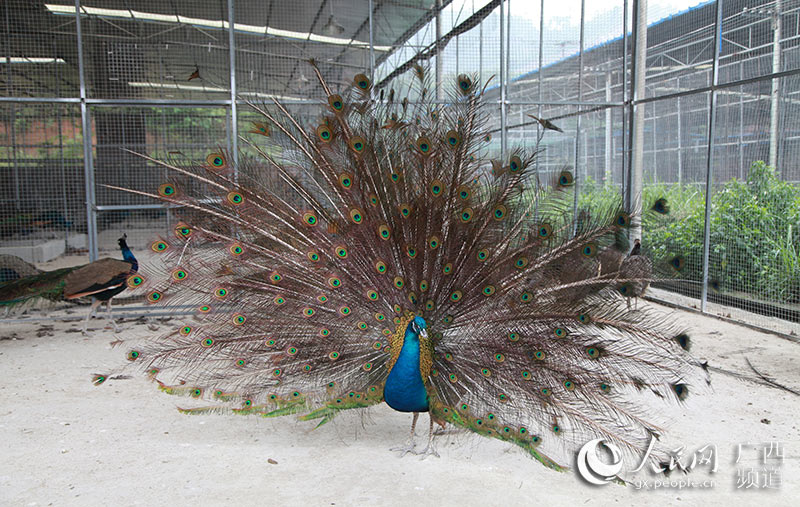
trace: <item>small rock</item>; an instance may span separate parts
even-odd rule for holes
[[[271,458],[267,459],[268,463],[275,465],[279,464],[278,463],[277,461]]]
[[[762,418],[760,422],[763,424],[771,424],[771,422],[770,420],[766,418]]]

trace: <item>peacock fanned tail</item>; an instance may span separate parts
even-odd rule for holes
[[[560,470],[578,446],[599,436],[629,452],[641,453],[660,430],[651,408],[652,400],[683,400],[691,386],[706,384],[704,368],[685,352],[687,338],[666,315],[651,310],[627,311],[623,286],[648,282],[653,274],[622,270],[628,250],[627,228],[641,217],[615,204],[573,214],[574,175],[564,170],[542,187],[533,182],[532,155],[515,149],[506,160],[487,161],[488,117],[480,106],[482,90],[474,77],[461,74],[451,88],[450,106],[433,104],[425,69],[420,67],[405,100],[393,90],[379,99],[366,75],[357,75],[349,93],[332,89],[313,66],[328,101],[316,125],[304,125],[280,102],[252,105],[261,116],[246,139],[254,156],[240,155],[236,166],[227,152],[216,149],[204,162],[189,164],[144,158],[169,170],[169,180],[148,195],[184,209],[184,217],[169,235],[151,243],[162,263],[139,271],[136,284],[152,304],[194,307],[194,315],[165,335],[157,336],[128,352],[128,359],[156,379],[164,391],[214,401],[211,406],[183,409],[188,412],[229,411],[267,416],[294,414],[322,425],[342,410],[370,406],[383,401],[383,384],[403,342],[403,331],[413,315],[425,316],[430,334],[424,345],[420,365],[435,419],[518,445],[546,465]],[[682,261],[674,256],[652,268],[667,271]]]

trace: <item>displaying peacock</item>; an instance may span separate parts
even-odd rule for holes
[[[0,287],[0,305],[8,308],[40,299],[55,301],[72,301],[90,297],[94,298],[91,309],[84,322],[83,333],[87,334],[88,322],[103,301],[107,305],[107,317],[118,332],[118,326],[111,316],[111,299],[131,285],[135,285],[138,262],[127,244],[127,235],[117,240],[123,256],[122,260],[107,258],[100,259],[85,265],[42,272],[14,280]]]
[[[556,173],[545,187],[535,184],[534,156],[517,149],[495,163],[487,159],[488,117],[480,104],[483,90],[473,76],[458,76],[448,106],[433,103],[425,70],[418,65],[408,94],[375,92],[368,76],[357,74],[349,94],[332,88],[311,62],[328,102],[317,124],[304,125],[280,102],[252,105],[260,117],[245,140],[254,156],[239,155],[238,163],[220,149],[198,164],[146,159],[169,170],[168,180],[151,193],[131,190],[185,210],[172,233],[151,243],[158,260],[133,281],[152,304],[194,308],[194,313],[168,333],[151,338],[127,352],[128,366],[145,370],[164,391],[205,400],[202,406],[180,409],[187,413],[228,412],[269,417],[293,414],[322,426],[344,410],[364,408],[384,402],[399,412],[430,413],[430,424],[447,424],[518,445],[548,467],[562,470],[576,448],[592,438],[603,438],[627,452],[642,452],[661,431],[653,406],[686,398],[691,385],[704,386],[708,378],[700,363],[687,354],[688,338],[668,316],[651,309],[629,310],[619,287],[646,279],[626,277],[620,266],[628,251],[627,229],[642,216],[615,204],[573,214],[575,178],[568,170]],[[653,267],[658,274],[682,265],[681,257],[671,254]],[[416,451],[413,441],[398,450],[435,454],[431,430],[426,447]],[[599,261],[611,251],[617,267]],[[94,376],[96,385],[107,381],[111,372]]]

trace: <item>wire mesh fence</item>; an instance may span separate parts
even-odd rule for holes
[[[474,74],[488,84],[485,98],[492,137],[486,149],[502,158],[512,149],[541,150],[535,165],[541,179],[568,167],[577,175],[580,206],[624,196],[634,170],[642,173],[644,202],[665,195],[671,204],[672,221],[642,224],[645,252],[679,251],[686,261],[679,280],[652,288],[653,297],[787,333],[799,332],[800,305],[800,122],[797,108],[800,98],[800,0],[741,0],[652,2],[647,17],[647,49],[634,47],[637,0],[584,1],[458,0],[300,0],[296,2],[220,0],[156,2],[151,0],[7,1],[0,8],[3,48],[0,58],[0,250],[48,265],[85,262],[101,253],[112,254],[118,235],[127,231],[134,247],[143,248],[155,235],[172,228],[183,211],[161,207],[146,197],[109,188],[115,186],[153,193],[169,176],[164,168],[136,154],[188,164],[202,162],[211,150],[223,150],[250,164],[260,148],[275,149],[252,135],[258,121],[249,104],[270,108],[273,97],[281,100],[304,125],[317,123],[324,95],[306,61],[313,58],[336,92],[348,88],[356,72],[372,74],[379,90],[408,94],[412,63],[425,64],[444,89],[460,73]],[[641,140],[634,137],[634,111],[645,110]],[[644,89],[635,90],[633,69],[645,66]],[[631,154],[640,142],[644,163],[636,168]],[[561,131],[545,130],[536,118],[551,120]]]

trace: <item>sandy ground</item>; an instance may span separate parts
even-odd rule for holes
[[[159,394],[154,385],[141,378],[112,381],[101,387],[91,386],[90,374],[120,362],[127,346],[111,347],[114,339],[130,341],[151,331],[144,321],[127,320],[120,335],[102,327],[102,321],[93,321],[91,338],[80,335],[78,322],[1,323],[0,341],[0,505],[340,505],[638,505],[646,502],[664,505],[795,505],[800,495],[800,396],[717,373],[713,375],[713,393],[691,398],[670,429],[668,442],[686,446],[686,456],[709,443],[717,446],[719,472],[710,474],[706,465],[687,474],[673,473],[673,480],[713,481],[713,488],[652,488],[656,476],[643,472],[638,476],[651,481],[649,489],[612,484],[593,488],[572,472],[559,473],[546,469],[515,448],[499,441],[459,434],[439,437],[440,458],[398,457],[387,449],[405,440],[411,418],[381,405],[363,417],[344,417],[311,432],[313,425],[289,419],[209,415],[183,416],[174,409],[183,399]],[[751,374],[744,360],[748,357],[756,368],[800,391],[800,344],[696,314],[677,312],[681,321],[694,329],[695,354],[719,368]],[[777,489],[737,488],[737,474],[764,470],[757,449],[773,440],[782,446],[784,459],[769,462],[783,481]],[[746,443],[740,462],[735,464],[737,445]]]

